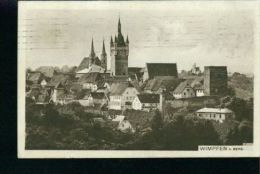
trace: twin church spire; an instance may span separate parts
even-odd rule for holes
[[[111,35],[110,43],[111,69],[112,76],[113,75],[127,75],[128,73],[128,58],[129,46],[129,42],[128,35],[125,40],[124,37],[121,31],[121,22],[119,17],[118,24],[118,32],[114,39]],[[107,70],[107,55],[105,47],[104,39],[103,38],[102,51],[100,57],[100,59],[96,56],[94,46],[94,42],[92,37],[91,46],[91,48],[89,58],[90,64],[95,64],[100,66]]]

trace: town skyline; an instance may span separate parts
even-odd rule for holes
[[[127,10],[123,9],[107,10],[101,10],[92,8],[90,2],[90,7],[83,8],[79,10],[67,9],[58,10],[44,9],[37,10],[37,15],[33,9],[22,15],[20,22],[18,35],[20,36],[18,46],[26,58],[26,66],[34,69],[40,66],[57,66],[61,67],[65,65],[72,66],[78,66],[81,60],[90,54],[91,39],[93,38],[95,51],[98,57],[100,57],[103,39],[105,40],[105,45],[108,57],[108,62],[110,62],[110,49],[109,45],[110,37],[116,35],[116,26],[119,15],[122,23],[122,30],[124,37],[129,36],[129,67],[144,67],[146,63],[178,63],[178,71],[183,70],[189,70],[194,62],[201,67],[214,65],[215,66],[228,66],[229,72],[254,73],[254,41],[253,39],[254,33],[253,29],[255,24],[252,18],[253,13],[250,13],[250,8],[245,10],[237,9],[230,11],[228,5],[224,6],[228,9],[221,12],[213,9],[204,11],[200,13],[195,10],[196,14],[193,14],[187,10],[182,11],[182,7],[177,7],[167,9],[163,12],[159,9],[146,9],[143,14],[139,14],[137,19],[133,13],[133,9]],[[171,14],[167,13],[174,8],[174,10]],[[207,16],[202,14],[206,12],[210,14]],[[211,25],[202,25],[209,22]],[[132,25],[133,21],[136,25]],[[247,62],[243,62],[246,58]]]

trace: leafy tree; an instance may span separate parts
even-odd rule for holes
[[[253,141],[253,129],[252,122],[246,120],[242,120],[237,126],[230,130],[227,136],[227,139],[226,144],[233,145],[240,145],[244,143],[252,143]]]
[[[161,114],[159,110],[156,110],[153,114],[153,116],[151,126],[152,130],[155,131],[155,132],[160,130],[163,126],[163,120]]]

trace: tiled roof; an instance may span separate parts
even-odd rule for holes
[[[176,63],[147,63],[146,65],[149,76],[150,79],[155,77],[156,76],[171,76],[178,77],[177,67]]]
[[[67,81],[68,77],[62,74],[56,74],[56,76],[55,74],[47,84],[47,86],[51,86],[55,87],[56,86],[60,83],[64,85],[65,85],[66,81]]]
[[[86,57],[84,58],[83,59],[78,67],[76,71],[77,72],[86,68],[90,68],[89,67],[90,58]]]
[[[88,74],[84,74],[79,78],[78,82],[81,83],[96,83],[100,78],[100,77],[99,73],[86,73]]]
[[[172,91],[179,85],[182,80],[181,79],[171,78],[163,79],[165,78],[159,79],[160,78],[156,78],[154,79],[148,80],[145,85],[144,90],[147,90],[156,91],[161,87],[167,88],[166,89],[166,90],[171,91]]]
[[[124,83],[120,82],[122,83],[113,83],[111,86],[110,91],[110,95],[119,95],[123,94],[124,91],[129,87],[133,87],[133,85],[131,83],[127,82]]]
[[[43,74],[40,72],[33,72],[29,73],[27,80],[32,82],[35,83],[39,83],[42,78],[43,78]]]
[[[177,94],[182,92],[186,87],[190,87],[190,85],[187,80],[183,82],[182,82],[178,85],[174,91],[174,93],[176,93]]]
[[[141,94],[137,95],[137,96],[141,103],[159,103],[160,101],[160,95],[158,94]]]

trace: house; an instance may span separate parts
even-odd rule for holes
[[[143,74],[144,73],[140,71],[144,68],[136,67],[128,67],[128,76],[129,76],[131,80],[135,80],[139,81],[137,82],[142,81]]]
[[[138,90],[129,82],[124,82],[126,83],[120,82],[122,83],[113,83],[111,86],[110,97],[109,106],[108,104],[109,109],[116,110],[125,110],[127,105],[129,105],[131,106],[133,101],[137,94],[139,94]]]
[[[117,130],[118,130],[124,133],[134,133],[135,131],[131,124],[128,120],[126,120],[125,116],[121,115],[116,115],[114,119],[112,119],[112,122],[116,122],[118,123]]]
[[[28,73],[28,75],[26,81],[27,83],[32,85],[33,84],[38,84],[42,86],[43,87],[45,87],[47,84],[47,79],[41,72],[35,71],[36,72],[32,72]]]
[[[153,79],[156,75],[157,77],[166,76],[170,76],[178,78],[177,66],[176,63],[146,63],[146,67],[145,68],[143,77],[143,81],[150,79]]]
[[[58,74],[53,75],[53,76],[47,84],[46,86],[47,88],[51,88],[53,90],[54,88],[60,84],[65,88],[66,86],[70,84],[72,80],[71,80],[69,75],[61,74],[62,73]]]
[[[160,95],[158,94],[138,94],[135,98],[132,104],[132,108],[135,110],[140,110],[149,111],[153,110],[160,109]]]
[[[89,104],[94,106],[95,105],[103,105],[108,103],[108,99],[105,93],[99,92],[91,92],[88,97]]]
[[[102,79],[99,73],[88,73],[83,75],[79,78],[78,82],[82,85],[83,90],[84,89],[91,89],[92,92],[96,91],[98,88],[98,84],[99,86],[100,82]]]
[[[173,92],[173,96],[177,99],[186,98],[191,98],[196,96],[194,89],[193,89],[187,80],[185,81],[180,83],[177,87]]]
[[[203,119],[214,120],[220,122],[221,124],[224,120],[232,118],[234,115],[233,111],[227,108],[203,108],[196,111],[196,116],[199,118]]]
[[[55,86],[53,91],[52,94],[51,98],[50,100],[52,101],[56,104],[64,104],[65,102],[65,89],[61,82],[59,83]]]

